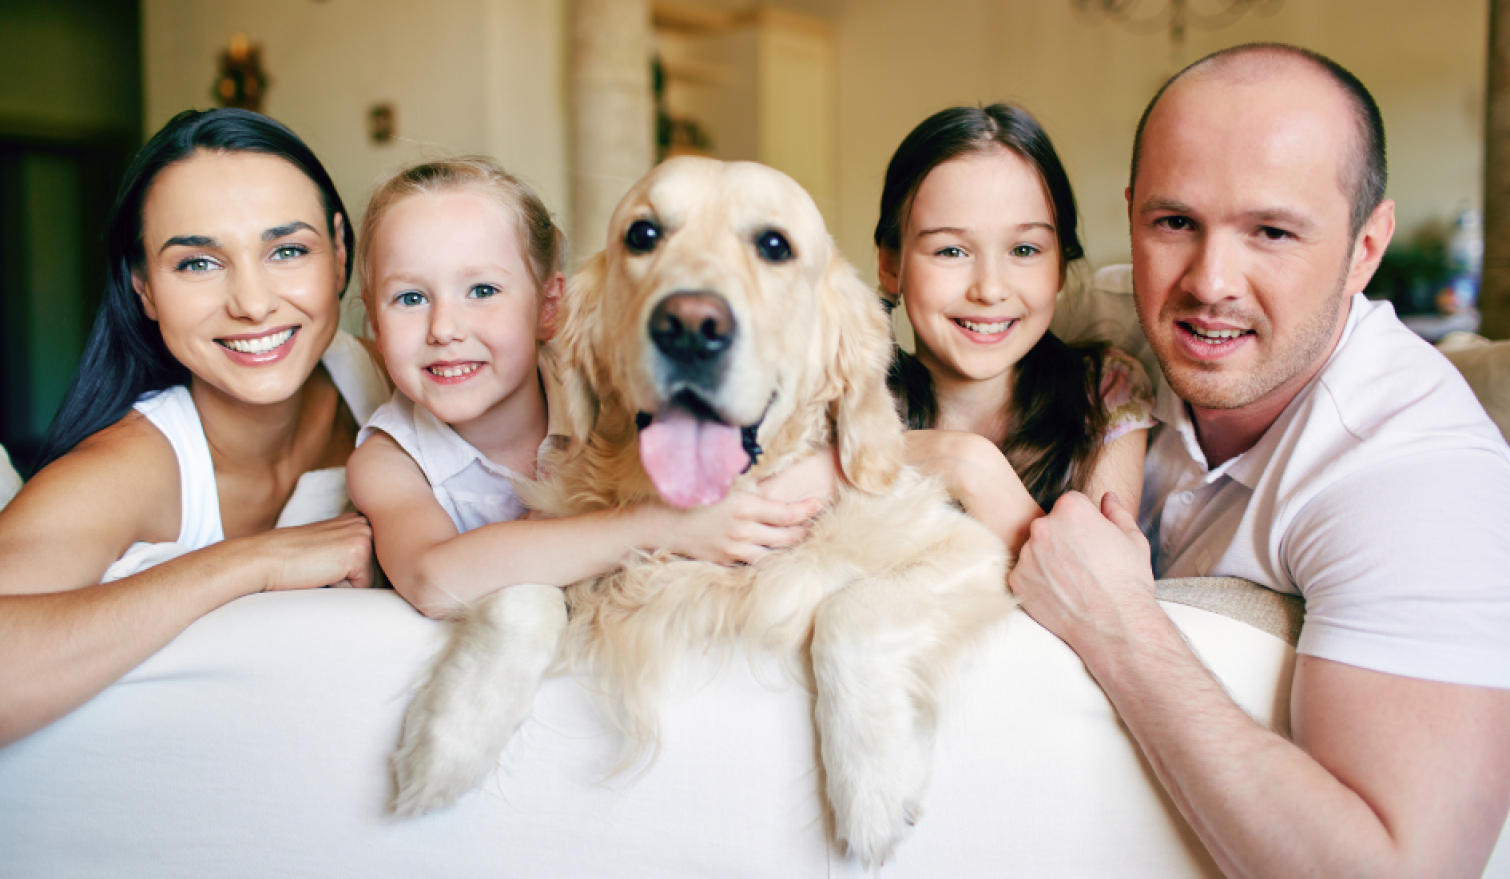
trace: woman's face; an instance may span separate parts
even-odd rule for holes
[[[1013,367],[1047,330],[1061,278],[1058,241],[1044,185],[1035,169],[1007,149],[992,149],[943,162],[929,173],[914,196],[898,254],[882,253],[882,285],[892,293],[900,291],[917,340],[917,355],[940,385],[1000,381],[1006,394]]]
[[[309,377],[337,331],[345,252],[339,234],[343,218],[336,216],[337,238],[330,237],[319,189],[296,166],[281,158],[257,153],[200,152],[160,172],[142,205],[144,260],[132,277],[147,316],[158,323],[167,348],[199,381],[234,400],[256,405],[284,402],[293,396]]]

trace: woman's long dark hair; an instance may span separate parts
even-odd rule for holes
[[[1065,490],[1085,488],[1100,452],[1108,417],[1100,392],[1104,345],[1098,343],[1070,346],[1048,331],[1016,364],[1011,399],[1007,406],[1007,431],[1001,449],[1035,500],[1046,511]],[[938,112],[917,126],[900,144],[888,167],[874,239],[878,249],[900,255],[903,232],[913,199],[928,174],[941,163],[963,156],[1004,147],[1036,169],[1048,193],[1059,249],[1061,281],[1069,263],[1084,257],[1077,232],[1078,214],[1069,180],[1046,132],[1029,113],[1006,103],[981,108],[957,107]],[[888,381],[910,430],[936,427],[938,408],[932,375],[917,358],[897,347]]]
[[[122,418],[142,394],[188,383],[191,374],[167,349],[156,323],[147,318],[132,285],[132,271],[144,262],[142,204],[159,173],[199,151],[227,153],[257,153],[280,157],[297,167],[319,188],[331,238],[336,237],[335,215],[343,216],[342,235],[345,247],[345,278],[350,278],[355,249],[352,225],[331,178],[307,145],[283,124],[256,113],[233,108],[205,111],[186,110],[173,118],[140,149],[125,174],[106,228],[107,280],[100,307],[83,352],[78,372],[53,421],[39,455],[34,473],[71,450],[82,440]]]

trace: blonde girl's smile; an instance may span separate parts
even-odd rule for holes
[[[538,285],[533,281],[512,219],[493,197],[477,189],[460,188],[407,196],[390,207],[374,235],[372,264],[373,325],[397,389],[478,446],[532,409],[539,392],[535,344],[541,333]]]
[[[440,384],[457,384],[472,378],[484,364],[477,361],[454,361],[431,364],[423,369],[429,374],[432,380]]]

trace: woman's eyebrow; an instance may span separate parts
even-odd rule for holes
[[[271,241],[294,233],[302,230],[315,231],[311,225],[302,221],[295,221],[267,229],[260,235],[263,241]]]
[[[219,248],[219,242],[214,238],[198,235],[173,236],[165,242],[159,252],[173,246],[182,246],[198,248]]]

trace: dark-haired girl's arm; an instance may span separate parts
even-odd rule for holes
[[[1147,428],[1139,428],[1125,433],[1105,445],[1085,487],[1084,494],[1098,504],[1105,493],[1114,493],[1128,509],[1136,510],[1140,502],[1148,433]]]
[[[1031,522],[1044,515],[1000,449],[983,436],[967,431],[931,430],[912,430],[905,434],[908,463],[941,480],[950,494],[964,506],[965,510],[999,536],[1011,553],[1016,554],[1027,539]]]

